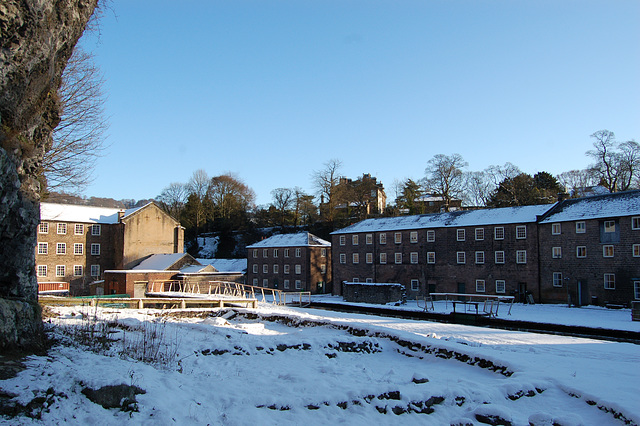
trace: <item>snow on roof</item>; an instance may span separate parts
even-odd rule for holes
[[[108,224],[113,224],[118,223],[118,213],[124,210],[124,218],[147,206],[129,209],[125,209],[98,207],[66,204],[46,203],[40,203],[41,221],[81,222],[85,223]]]
[[[554,205],[540,205],[487,209],[459,211],[398,217],[368,219],[334,232],[331,234],[341,234],[363,232],[388,231],[431,228],[477,226],[500,224],[525,223],[536,222],[537,217],[548,211]]]
[[[154,254],[144,260],[139,264],[130,270],[152,270],[156,271],[169,269],[173,265],[183,257],[187,254],[184,253],[174,253],[170,254]]]
[[[559,204],[541,223],[545,223],[569,221],[592,219],[640,215],[640,190],[620,192],[574,199],[568,199]]]
[[[226,273],[237,272],[241,273],[246,271],[247,267],[247,259],[204,259],[198,258],[197,261],[204,265],[208,264],[214,267],[217,271]]]
[[[180,273],[184,274],[188,274],[209,273],[213,273],[218,272],[214,270],[214,268],[210,265],[189,265],[185,266],[180,269]]]
[[[331,243],[316,236],[308,232],[300,232],[302,233],[288,234],[278,234],[246,247],[249,248],[256,248],[279,247],[292,247],[315,246],[331,247]]]

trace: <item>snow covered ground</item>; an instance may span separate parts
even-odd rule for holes
[[[174,424],[268,425],[327,424],[371,425],[376,424],[479,424],[489,418],[506,420],[515,425],[605,425],[640,424],[640,347],[633,344],[481,328],[477,327],[274,306],[263,304],[256,310],[208,310],[162,311],[129,309],[55,308],[50,330],[60,341],[46,356],[30,356],[26,362],[28,368],[11,379],[0,381],[1,392],[25,406],[37,398],[45,402],[30,411],[42,419],[38,421],[24,416],[1,420],[8,424]],[[137,395],[137,411],[108,410],[86,398],[81,389],[123,384],[139,386],[145,393]],[[586,317],[610,327],[622,321],[609,316],[612,311],[588,308]],[[556,308],[535,305],[537,320],[557,314],[562,321],[567,316]],[[93,351],[77,343],[80,330],[97,330],[90,340]],[[515,305],[511,315],[528,310],[526,306]],[[99,345],[101,336],[109,336],[111,345]],[[137,361],[147,349],[147,362]],[[565,308],[573,313],[585,309]],[[99,328],[102,319],[109,327]]]

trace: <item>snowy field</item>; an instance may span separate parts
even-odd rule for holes
[[[2,419],[7,424],[111,424],[282,425],[347,424],[351,425],[418,424],[450,425],[462,424],[565,425],[609,425],[640,424],[640,347],[634,344],[490,329],[477,327],[274,306],[263,304],[257,309],[161,311],[129,309],[56,308],[50,318],[50,330],[59,342],[44,356],[29,356],[26,369],[13,378],[0,381],[1,393],[38,420],[24,416]],[[82,390],[122,384],[138,386],[140,392],[127,411],[103,408],[86,397]],[[609,312],[626,313],[601,309],[584,309],[595,322],[609,326],[618,321],[608,316]],[[527,306],[515,305],[512,314],[516,320],[516,313]],[[536,317],[546,315],[538,304]],[[572,313],[583,309],[565,308]]]

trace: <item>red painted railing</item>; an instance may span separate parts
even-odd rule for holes
[[[38,283],[38,291],[40,292],[59,291],[69,291],[69,283],[63,282],[46,282],[42,283]]]

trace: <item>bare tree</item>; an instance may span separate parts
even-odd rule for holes
[[[278,188],[271,191],[273,199],[272,205],[276,210],[280,219],[279,221],[282,228],[284,228],[286,224],[287,215],[292,209],[295,205],[295,193],[293,189],[287,188]]]
[[[341,160],[336,159],[332,159],[325,163],[324,169],[313,172],[312,177],[313,182],[320,200],[320,205],[321,213],[329,222],[333,222],[335,215],[335,209],[338,203],[337,190],[340,179],[339,172],[342,166]]]
[[[425,185],[428,191],[436,193],[443,197],[445,211],[449,211],[449,207],[453,199],[462,197],[465,187],[465,182],[463,168],[469,166],[460,154],[453,154],[449,156],[442,154],[437,154],[428,163],[425,173],[426,174]]]
[[[570,194],[571,197],[576,198],[586,195],[586,190],[590,187],[597,185],[598,181],[593,174],[588,170],[571,170],[557,175],[558,182],[562,185],[566,192]]]
[[[463,199],[466,205],[477,206],[485,206],[489,200],[492,192],[497,188],[493,182],[492,178],[487,171],[475,171],[466,173],[465,177],[466,181]]]
[[[42,169],[49,190],[79,192],[91,182],[93,169],[97,158],[103,154],[108,122],[104,115],[105,96],[103,90],[104,79],[94,62],[93,56],[76,46],[62,76],[62,84],[58,91],[61,108],[61,121],[54,131],[52,144],[45,154]]]
[[[590,166],[591,172],[599,179],[600,183],[604,186],[611,192],[623,191],[631,189],[640,172],[640,145],[633,140],[620,143],[616,142],[614,133],[607,130],[600,130],[591,135],[594,140],[593,144],[594,149],[586,152],[586,155],[592,158],[596,162]]]
[[[187,201],[188,193],[186,186],[183,183],[173,182],[163,189],[160,195],[156,199],[162,209],[177,220],[180,220],[180,216]]]
[[[206,171],[202,169],[197,169],[193,174],[189,180],[186,185],[187,191],[191,194],[195,194],[202,202],[206,198],[210,183],[210,179]]]
[[[214,177],[211,180],[208,189],[207,196],[213,204],[216,218],[230,219],[234,215],[240,213],[245,213],[254,206],[255,196],[254,191],[242,182],[240,178],[231,173],[226,174]]]

